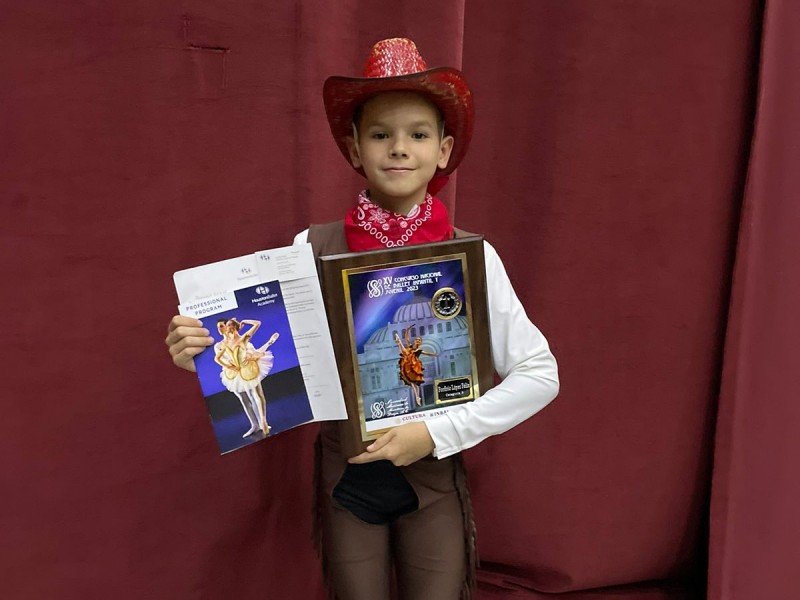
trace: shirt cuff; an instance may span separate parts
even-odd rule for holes
[[[423,422],[427,427],[435,446],[432,455],[438,459],[442,459],[462,451],[462,443],[456,428],[447,414],[445,414]]]

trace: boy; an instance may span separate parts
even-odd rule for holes
[[[537,412],[554,398],[558,390],[557,366],[545,339],[527,317],[492,246],[484,244],[494,365],[503,382],[476,400],[426,422],[417,422],[394,428],[370,445],[365,453],[346,461],[341,454],[335,424],[323,423],[317,446],[317,539],[327,580],[339,600],[388,599],[393,567],[402,598],[450,600],[472,596],[475,563],[474,528],[460,451],[505,431]],[[465,235],[450,226],[444,205],[432,196],[464,156],[471,136],[473,117],[472,94],[459,71],[449,68],[428,69],[412,41],[392,38],[374,45],[362,78],[331,77],[326,81],[323,96],[330,127],[341,152],[369,184],[343,221],[309,228],[295,238],[295,243],[311,242],[316,256],[439,241]],[[175,316],[169,325],[167,343],[176,365],[193,371],[193,357],[212,342],[196,320]]]

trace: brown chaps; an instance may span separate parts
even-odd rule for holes
[[[324,424],[317,442],[316,465],[315,542],[321,558],[326,582],[335,600],[389,600],[394,597],[404,600],[468,600],[473,595],[476,560],[474,524],[463,463],[459,455],[440,460],[429,456],[401,470],[419,498],[419,509],[404,515],[385,525],[377,525],[366,523],[338,504],[331,495],[347,464],[339,451],[338,437],[335,424]]]

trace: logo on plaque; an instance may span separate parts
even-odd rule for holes
[[[431,302],[431,306],[434,313],[439,319],[448,320],[458,316],[461,310],[463,303],[462,298],[454,288],[441,288],[434,293]]]

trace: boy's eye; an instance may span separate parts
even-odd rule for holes
[[[379,140],[386,139],[388,138],[388,134],[384,132],[376,132],[372,134],[371,133],[371,138]]]
[[[414,132],[411,137],[416,140],[426,139],[429,136],[425,133],[421,132]]]

